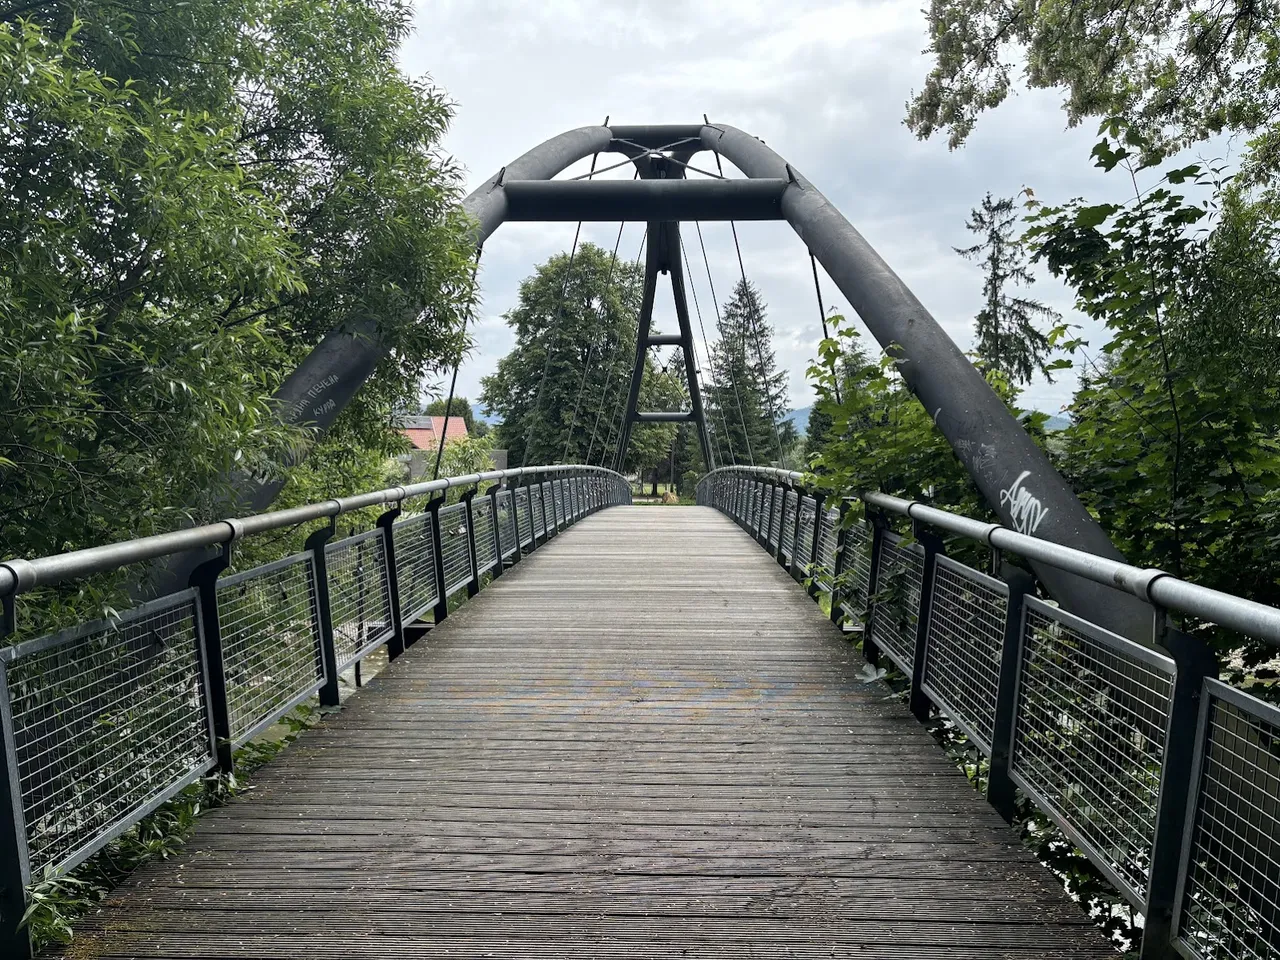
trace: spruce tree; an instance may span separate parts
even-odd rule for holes
[[[1013,231],[1017,218],[1012,197],[995,200],[989,192],[979,208],[972,209],[966,228],[981,237],[979,243],[967,248],[954,248],[963,258],[980,262],[984,273],[984,307],[976,316],[976,352],[987,369],[998,371],[1012,383],[1028,383],[1037,371],[1048,376],[1047,358],[1052,348],[1047,336],[1037,325],[1037,321],[1056,321],[1061,316],[1051,308],[1035,300],[1010,294],[1013,288],[1032,285],[1034,278],[1027,267],[1026,252]]]
[[[722,425],[727,434],[724,439],[739,463],[753,462],[758,465],[777,463],[780,458],[780,444],[783,450],[795,439],[794,425],[785,421],[788,375],[786,370],[778,368],[772,342],[773,329],[767,320],[767,309],[754,285],[740,280],[721,312],[719,341],[710,347],[709,380],[706,390],[708,415],[714,425]]]

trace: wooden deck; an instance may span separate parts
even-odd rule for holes
[[[859,680],[861,661],[797,586],[733,522],[706,508],[626,507],[603,511],[564,533],[501,578],[258,775],[253,791],[205,818],[180,857],[145,868],[86,926],[69,953],[77,957],[218,958],[650,957],[1099,958],[1112,955],[1102,937],[884,686]]]

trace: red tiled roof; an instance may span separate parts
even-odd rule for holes
[[[403,432],[417,450],[433,450],[437,448],[441,431],[445,429],[445,417],[440,416],[414,418],[412,425],[403,428]],[[468,434],[465,422],[461,417],[450,416],[448,420],[446,442],[466,438]]]

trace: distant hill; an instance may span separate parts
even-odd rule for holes
[[[1067,417],[1060,415],[1050,415],[1044,425],[1045,431],[1059,431],[1065,429],[1071,425],[1071,420]]]
[[[812,405],[792,411],[784,419],[794,424],[798,434],[802,435],[806,434],[809,417],[812,410]]]

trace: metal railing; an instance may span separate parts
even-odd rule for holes
[[[447,618],[449,597],[458,592],[478,593],[485,573],[494,577],[563,528],[602,507],[631,502],[629,485],[620,474],[590,466],[545,466],[490,472],[388,489],[57,556],[0,563],[0,588],[6,632],[14,626],[18,596],[25,591],[203,547],[219,550],[192,574],[190,587],[114,617],[0,649],[0,851],[0,957],[28,955],[27,936],[18,927],[30,881],[72,869],[203,775],[233,768],[233,750],[268,728],[304,700],[319,694],[321,704],[338,704],[339,675],[382,646],[394,660],[428,628],[414,622],[430,614],[432,626]],[[330,522],[311,534],[303,552],[226,577],[235,545],[246,537],[319,519]],[[373,529],[334,540],[338,517],[361,508],[386,507]],[[423,511],[403,516],[405,505],[425,499]],[[460,501],[446,505],[446,491],[463,491]]]
[[[1280,709],[1218,680],[1217,663],[1204,639],[1172,628],[1166,614],[1172,610],[1280,647],[1280,610],[1179,580],[1159,570],[1141,569],[922,504],[878,493],[864,493],[862,517],[847,498],[830,504],[798,472],[731,467],[711,472],[699,483],[697,501],[731,516],[792,574],[829,599],[832,621],[862,633],[864,655],[874,666],[884,654],[910,681],[910,708],[921,721],[937,712],[951,720],[988,759],[987,797],[1008,821],[1014,818],[1018,790],[1053,820],[1144,918],[1143,958],[1183,957],[1198,960],[1259,960],[1280,957]],[[1031,576],[1001,561],[1003,551],[1059,568],[1140,598],[1152,607],[1152,635],[1140,644],[1039,599]],[[946,556],[941,533],[969,538],[991,549],[991,571],[980,571]],[[889,529],[893,514],[911,519],[909,538]]]

